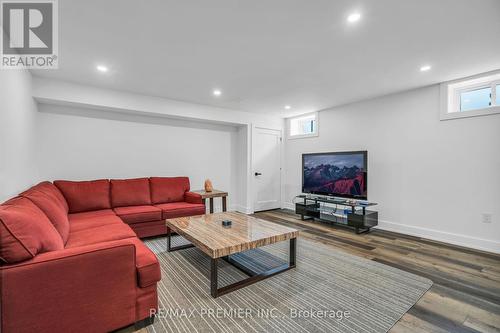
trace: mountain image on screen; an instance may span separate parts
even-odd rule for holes
[[[363,156],[362,154],[354,154],[338,155],[326,154],[324,155],[309,155],[304,156],[304,188],[309,192],[356,196],[366,196],[365,174]]]

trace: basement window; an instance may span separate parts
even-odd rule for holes
[[[445,120],[459,118],[488,115],[500,113],[500,72],[490,73],[464,79],[452,81],[441,84],[441,120]]]
[[[498,84],[497,83],[495,92],[496,96],[496,105],[499,106],[500,106],[500,84]]]
[[[299,116],[288,119],[289,138],[301,138],[314,136],[318,136],[318,113],[316,112],[311,114],[303,115]]]

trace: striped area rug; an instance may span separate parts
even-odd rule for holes
[[[144,242],[158,256],[162,271],[162,279],[158,286],[160,310],[154,324],[148,327],[148,332],[283,332],[364,332],[368,333],[387,332],[419,299],[432,286],[432,281],[379,263],[345,253],[318,243],[299,238],[297,242],[297,267],[247,287],[214,299],[210,296],[209,275],[210,262],[208,257],[195,247],[168,253],[166,238],[158,238]],[[277,266],[288,257],[288,241],[241,253],[237,258],[257,270]],[[242,279],[247,276],[221,259],[219,269],[219,287]],[[186,242],[182,237],[176,236],[173,240],[174,246]]]

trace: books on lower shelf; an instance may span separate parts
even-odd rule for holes
[[[322,207],[320,210],[320,217],[321,219],[330,221],[338,223],[347,224],[348,222],[348,214],[352,213],[352,212],[351,208],[342,209],[338,208],[328,207]]]
[[[299,200],[295,201],[295,213],[301,215],[301,220],[310,219],[315,219],[336,224],[346,225],[355,229],[356,233],[361,233],[368,232],[370,228],[378,225],[378,212],[366,208],[377,205],[376,203],[363,201],[361,202],[357,201],[333,198],[316,197],[301,195],[296,197]]]

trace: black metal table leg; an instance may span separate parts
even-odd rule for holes
[[[210,280],[211,292],[212,297],[216,298],[218,295],[218,258],[211,258]]]
[[[232,259],[231,256],[225,256],[220,258],[222,259],[230,264],[234,267],[241,271],[247,275],[252,276],[258,275],[259,273],[248,267],[247,267],[236,260]]]
[[[218,264],[219,258],[210,258],[210,292],[212,297],[216,298],[228,293],[242,288],[275,275],[296,267],[296,238],[292,238],[290,241],[290,249],[288,263],[281,264],[281,265],[263,272],[258,272],[253,270],[230,256],[222,257],[221,258],[248,275],[250,276],[245,279],[220,288],[218,288]],[[171,231],[167,230],[167,250],[171,252],[195,246],[193,244],[189,244],[173,247],[171,245]]]
[[[170,228],[167,227],[167,251],[170,252],[171,250],[171,232]]]
[[[211,259],[211,276],[210,280],[211,290],[211,295],[215,298],[250,285],[275,275],[296,267],[296,238],[292,238],[290,241],[290,250],[288,263],[285,263],[279,266],[263,272],[256,272],[237,261],[229,256],[222,258],[235,267],[251,276],[245,279],[220,288],[218,288],[217,279],[217,259]]]
[[[167,230],[167,252],[171,252],[183,249],[194,247],[194,245],[192,244],[187,244],[173,247],[171,244],[172,239],[171,238],[172,232],[169,227]]]
[[[227,197],[223,196],[225,197],[222,197],[222,211],[225,212],[227,211]]]
[[[209,209],[211,214],[214,213],[214,198],[209,198],[210,206],[210,208]]]
[[[355,228],[356,235],[357,234],[362,234],[370,232],[370,229],[372,228],[368,227],[366,228]]]
[[[290,238],[290,247],[289,260],[289,264],[290,268],[292,268],[296,266],[296,238],[292,238],[291,240]]]

